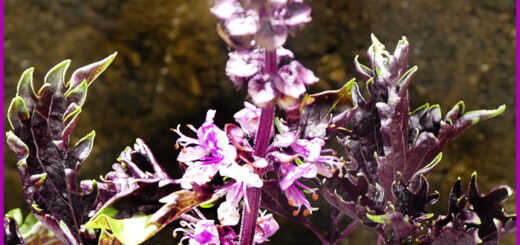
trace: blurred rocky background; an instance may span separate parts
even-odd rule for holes
[[[71,58],[72,62],[69,74],[76,68],[101,59],[115,51],[120,52],[113,64],[89,89],[88,99],[73,138],[77,140],[92,130],[97,132],[95,146],[81,173],[81,178],[96,178],[110,169],[121,150],[135,142],[135,138],[141,138],[151,147],[159,161],[175,176],[179,176],[175,160],[177,153],[173,148],[176,137],[168,130],[178,124],[190,123],[200,125],[207,109],[214,108],[218,111],[216,121],[221,126],[232,119],[232,115],[241,108],[245,94],[243,90],[236,92],[224,71],[227,54],[226,44],[219,39],[215,30],[216,19],[208,12],[213,0],[89,0],[5,0],[5,95],[4,110],[14,95],[19,77],[27,67],[35,67],[36,88],[40,86],[46,71],[62,60]],[[491,109],[506,103],[507,111],[499,117],[480,123],[461,136],[444,151],[443,160],[429,177],[432,188],[440,191],[442,198],[433,209],[444,214],[447,209],[447,194],[458,175],[467,186],[472,171],[478,171],[483,193],[502,183],[515,187],[515,1],[511,0],[398,0],[316,0],[307,2],[313,7],[313,21],[291,38],[286,45],[304,65],[313,70],[322,79],[311,91],[338,88],[355,75],[352,59],[359,53],[362,62],[367,63],[365,54],[370,42],[370,33],[374,33],[392,51],[402,35],[407,36],[411,45],[410,64],[419,66],[419,70],[410,87],[412,108],[417,107],[427,102],[440,104],[444,113],[460,100],[465,101],[467,110],[484,108]],[[5,145],[5,210],[21,207],[26,211],[14,155]],[[290,225],[282,228],[272,239],[272,244],[319,244],[318,240],[298,225]],[[359,227],[345,243],[354,244],[374,244],[374,233]],[[171,227],[147,244],[171,244]],[[515,211],[515,197],[506,203],[508,211]],[[501,244],[515,244],[515,235],[511,235]],[[318,211],[314,219],[319,222],[321,218]]]

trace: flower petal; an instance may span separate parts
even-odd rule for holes
[[[237,209],[233,206],[231,202],[227,201],[222,203],[221,204],[217,210],[218,218],[221,224],[222,225],[233,226],[239,223],[240,215]]]
[[[192,147],[187,147],[182,150],[177,158],[178,162],[190,162],[198,160],[209,154],[209,150],[200,146],[196,146]]]
[[[253,35],[258,32],[258,28],[259,17],[257,12],[253,10],[249,10],[244,14],[236,14],[227,19],[224,24],[228,31],[230,35],[235,36]]]
[[[234,14],[238,13],[243,12],[243,9],[237,1],[238,0],[217,0],[214,5],[210,10],[217,18],[222,19],[227,19],[231,17]]]
[[[271,82],[265,82],[261,75],[256,75],[249,81],[248,86],[248,94],[252,97],[253,101],[257,106],[261,107],[265,107],[268,103],[274,99],[277,93]]]

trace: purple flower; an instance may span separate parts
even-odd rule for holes
[[[263,70],[265,67],[265,58],[264,56],[265,50],[261,48],[255,48],[251,50],[240,50],[234,51],[229,53],[229,59],[226,65],[226,74],[230,77],[237,87],[241,87],[244,80],[249,79],[255,75],[264,73]],[[276,50],[277,56],[277,63],[280,63],[282,60],[293,59],[294,57],[293,53],[289,50],[281,47]]]
[[[221,170],[221,174],[235,180],[236,182],[219,190],[219,194],[226,193],[226,201],[220,205],[217,211],[219,220],[222,225],[235,225],[238,223],[240,216],[237,208],[239,201],[243,198],[247,208],[249,209],[246,191],[248,187],[255,187],[260,188],[264,185],[261,179],[254,171],[254,168],[249,165],[240,166],[235,164],[227,168]]]
[[[251,9],[247,10],[241,10],[237,8],[240,12],[235,12],[231,17],[226,19],[224,23],[225,26],[231,36],[237,36],[254,35],[258,31],[259,27],[259,23],[260,19],[257,11]]]
[[[243,10],[240,4],[237,0],[219,0],[215,2],[215,4],[210,10],[217,18],[222,19],[227,19],[231,17],[234,14],[238,12],[242,12]]]
[[[215,225],[213,220],[209,220],[201,219],[196,222],[196,224],[192,223],[183,220],[179,223],[185,228],[178,228],[174,230],[174,238],[177,232],[184,232],[185,236],[180,240],[179,244],[182,244],[187,238],[190,245],[209,244],[220,244],[220,242],[217,228]]]
[[[275,99],[278,93],[271,80],[271,76],[267,75],[258,74],[251,78],[248,84],[248,92],[252,99],[254,103],[258,106],[262,108],[266,106],[267,104]]]
[[[241,87],[244,82],[248,82],[248,92],[256,106],[263,107],[275,99],[281,108],[288,111],[297,109],[300,104],[299,98],[306,92],[306,86],[316,83],[319,79],[315,76],[313,72],[306,68],[297,61],[289,61],[289,63],[280,67],[276,74],[268,74],[265,70],[265,62],[264,49],[258,49],[235,51],[230,53],[226,68],[226,73],[234,83],[236,87]],[[294,57],[291,51],[283,48],[276,49],[277,64],[286,62]]]
[[[334,172],[338,170],[340,171],[339,175],[342,176],[343,174],[342,170],[345,165],[345,162],[336,157],[336,153],[331,149],[321,149],[325,144],[324,140],[319,138],[307,139],[297,139],[297,132],[293,131],[277,135],[271,146],[277,148],[289,148],[284,150],[270,152],[269,155],[273,157],[278,161],[283,162],[291,162],[298,157],[301,157],[305,163],[312,163],[317,169],[318,174],[327,177],[331,177]],[[331,155],[325,155],[325,153],[331,153]]]
[[[216,110],[209,110],[206,116],[206,120],[199,129],[195,129],[192,125],[187,125],[191,130],[197,134],[197,138],[189,137],[181,133],[178,126],[175,131],[180,137],[177,141],[176,147],[181,146],[183,147],[177,159],[179,161],[185,163],[188,167],[180,182],[183,188],[190,189],[192,183],[196,183],[200,185],[209,182],[218,171],[231,165],[236,164],[235,160],[237,156],[237,152],[235,147],[230,142],[225,131],[222,130],[215,125],[213,120]]]
[[[266,214],[265,210],[264,212],[260,212],[260,216],[257,220],[257,224],[254,238],[254,242],[257,243],[262,243],[267,242],[269,237],[273,235],[279,230],[279,226],[275,219],[273,218],[272,214]]]
[[[183,175],[179,181],[182,188],[187,189],[191,189],[193,188],[192,184],[194,183],[198,185],[202,185],[210,181],[213,177],[219,170],[218,166],[213,164],[206,165],[202,164],[193,164],[188,167]]]
[[[265,1],[265,4],[245,3],[241,4],[238,0],[217,0],[210,11],[218,18],[222,20],[227,34],[234,37],[252,36],[257,43],[268,50],[274,50],[283,46],[287,38],[289,31],[299,25],[307,23],[311,21],[311,9],[307,6],[303,4],[301,0],[275,0]]]
[[[253,105],[247,102],[244,103],[245,108],[241,110],[236,113],[235,113],[234,117],[235,119],[246,134],[251,137],[254,138],[258,129],[261,110]]]
[[[231,226],[237,225],[241,217],[235,205],[228,201],[224,201],[226,202],[221,203],[217,211],[219,221],[222,225]]]
[[[279,183],[280,187],[285,193],[290,205],[298,208],[299,209],[292,214],[296,216],[299,212],[302,206],[305,206],[304,216],[318,209],[311,207],[309,202],[304,195],[302,191],[297,188],[297,186],[313,194],[313,199],[317,199],[317,194],[315,194],[315,191],[299,182],[298,179],[303,178],[314,178],[317,174],[317,170],[315,165],[308,163],[301,164],[297,166],[291,163],[282,163],[281,167],[281,171],[284,176]]]
[[[231,77],[233,77],[236,79],[232,79],[237,87],[242,87],[241,80],[243,78],[251,77],[261,71],[261,70],[264,65],[264,60],[263,53],[261,49],[255,49],[251,51],[249,50],[235,51],[229,53],[229,58],[226,65],[226,74]]]

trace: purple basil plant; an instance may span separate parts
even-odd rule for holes
[[[308,228],[324,244],[336,244],[343,240],[360,224],[373,230],[379,244],[494,244],[516,228],[516,215],[505,212],[502,203],[514,193],[509,186],[498,186],[486,194],[480,193],[475,172],[467,188],[457,179],[449,195],[448,214],[434,216],[427,208],[438,201],[439,193],[430,189],[426,176],[441,160],[442,150],[462,132],[478,122],[498,115],[505,110],[505,105],[493,110],[464,112],[464,104],[459,102],[443,116],[438,105],[427,104],[410,111],[408,88],[417,68],[408,64],[409,44],[405,36],[399,41],[394,52],[390,54],[374,35],[367,53],[369,65],[353,61],[359,76],[366,85],[370,98],[364,98],[354,78],[338,90],[307,94],[306,87],[320,81],[312,72],[296,60],[294,54],[283,46],[289,34],[311,20],[311,9],[300,0],[217,0],[210,10],[219,20],[217,27],[219,34],[230,47],[226,73],[237,88],[247,87],[249,101],[234,116],[234,121],[220,127],[213,122],[218,112],[209,109],[202,125],[172,128],[177,137],[176,148],[180,151],[177,159],[185,174],[179,179],[172,179],[156,160],[148,146],[140,139],[122,152],[111,171],[98,180],[77,180],[76,174],[92,149],[95,132],[90,133],[73,145],[68,140],[78,120],[90,85],[107,67],[117,54],[76,70],[67,82],[64,77],[70,61],[63,61],[48,72],[41,88],[35,93],[31,67],[21,76],[16,95],[9,106],[8,117],[11,128],[6,137],[8,145],[18,156],[18,168],[31,214],[24,220],[19,210],[10,211],[4,218],[4,243],[12,244],[140,244],[174,221],[180,225],[171,235],[182,244],[200,244],[245,245],[266,243],[280,229],[276,219],[284,218]],[[306,217],[320,211],[315,202],[320,196],[330,205],[330,229],[324,233]],[[207,218],[203,211],[216,206],[216,219]],[[342,228],[343,219],[351,222]]]

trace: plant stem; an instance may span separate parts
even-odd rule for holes
[[[354,220],[353,222],[348,225],[345,229],[346,230],[343,230],[334,243],[335,244],[339,242],[349,235],[360,223],[360,220]]]
[[[252,245],[256,226],[257,219],[261,201],[261,188],[256,188],[252,187],[247,189],[248,204],[250,209],[243,208],[241,229],[240,234],[240,245]],[[262,109],[259,122],[259,127],[256,136],[254,148],[254,154],[259,157],[265,157],[267,147],[268,147],[274,120],[275,107],[274,102],[270,102]],[[265,56],[265,72],[272,75],[276,74],[277,70],[276,57],[276,51],[266,51]],[[255,168],[255,173],[262,175],[261,170]]]
[[[299,223],[302,225],[313,232],[316,237],[321,241],[323,245],[327,245],[330,244],[324,236],[314,227],[307,222],[303,223]]]
[[[338,227],[344,216],[344,214],[336,208],[332,207],[331,212],[331,222],[329,228],[329,230],[326,236],[329,241],[333,241],[336,239],[338,231]]]

